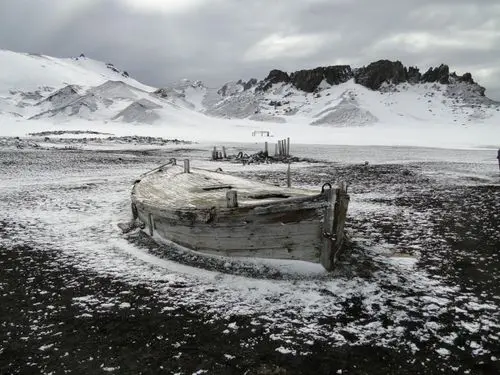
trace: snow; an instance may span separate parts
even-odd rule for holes
[[[10,90],[35,91],[41,87],[51,87],[60,88],[69,84],[74,84],[86,86],[97,86],[109,80],[120,80],[140,89],[147,91],[152,91],[151,87],[140,83],[133,79],[125,77],[121,74],[117,73],[106,67],[105,63],[87,58],[58,58],[42,55],[17,53],[5,50],[0,50],[0,71],[10,73],[2,75],[0,87],[0,95],[5,95]]]
[[[477,95],[462,84],[445,85],[431,84],[388,86],[381,91],[372,91],[350,81],[339,85],[331,86],[323,82],[318,93],[305,93],[289,85],[275,84],[267,93],[256,92],[254,88],[243,91],[241,84],[231,83],[223,96],[215,89],[205,87],[201,82],[184,81],[164,91],[165,95],[150,94],[155,90],[121,74],[115,67],[87,58],[60,59],[46,56],[23,54],[0,50],[0,69],[11,72],[0,77],[0,136],[23,136],[30,132],[49,130],[98,130],[120,135],[138,134],[191,140],[198,142],[257,142],[263,140],[251,136],[252,131],[265,128],[273,134],[269,141],[290,137],[293,144],[379,145],[404,146],[420,146],[450,148],[496,148],[495,139],[500,139],[500,108],[498,104]],[[57,95],[51,103],[46,99],[52,95]]]

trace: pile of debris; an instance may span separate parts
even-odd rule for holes
[[[316,160],[305,158],[301,158],[293,156],[288,155],[275,155],[273,156],[268,153],[264,151],[260,151],[256,153],[250,154],[245,153],[241,151],[234,155],[227,155],[225,148],[223,148],[223,151],[218,151],[214,148],[211,160],[214,161],[228,161],[234,163],[240,163],[244,165],[257,164],[255,165],[263,164],[267,164],[282,163],[286,164],[298,162],[319,162]]]

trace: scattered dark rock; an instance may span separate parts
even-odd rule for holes
[[[166,98],[169,97],[168,90],[164,88],[159,88],[153,92],[153,94],[158,96],[162,98]]]

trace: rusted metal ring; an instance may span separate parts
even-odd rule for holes
[[[332,185],[330,183],[327,183],[323,184],[323,185],[321,189],[321,193],[324,193],[325,191],[325,187],[328,186],[330,190],[332,189]]]

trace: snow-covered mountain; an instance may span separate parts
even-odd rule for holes
[[[404,66],[399,62],[381,60],[364,67],[354,69],[347,65],[323,67],[289,73],[273,69],[263,80],[254,79],[228,82],[221,87],[211,88],[198,81],[183,80],[172,86],[158,88],[144,85],[110,63],[99,62],[86,57],[60,58],[0,50],[0,119],[2,124],[2,135],[20,133],[5,130],[23,126],[27,129],[40,122],[45,128],[85,123],[85,127],[102,126],[124,129],[155,125],[155,129],[167,129],[168,133],[180,137],[204,134],[204,138],[240,140],[253,129],[271,130],[275,136],[295,136],[306,142],[350,142],[353,137],[358,143],[367,132],[359,133],[353,130],[351,139],[341,129],[371,129],[371,142],[376,137],[380,137],[379,143],[386,143],[387,136],[378,136],[380,127],[390,128],[390,137],[394,137],[399,125],[410,129],[449,129],[441,132],[440,137],[446,137],[450,129],[483,126],[483,131],[496,131],[500,122],[500,104],[486,97],[484,88],[475,82],[470,74],[458,75],[450,72],[445,64],[421,74],[417,68]],[[400,134],[398,144],[408,144],[409,137],[407,131]],[[480,134],[474,144],[484,144],[487,137]],[[469,139],[469,135],[464,133],[462,139]]]
[[[496,118],[500,119],[499,113],[500,103],[485,97],[485,89],[475,82],[470,74],[466,73],[462,76],[449,72],[448,66],[444,65],[421,74],[417,68],[406,68],[399,62],[381,60],[363,68],[353,69],[348,66],[333,66],[295,72],[290,74],[275,69],[262,81],[252,79],[247,82],[240,81],[227,83],[219,89],[210,89],[199,83],[184,82],[181,86],[170,88],[192,107],[199,108],[208,115],[229,118],[245,118],[258,121],[285,122],[300,122],[315,125],[348,127],[353,126],[362,126],[377,123],[397,123],[405,120],[441,123],[457,123],[464,124]]]

